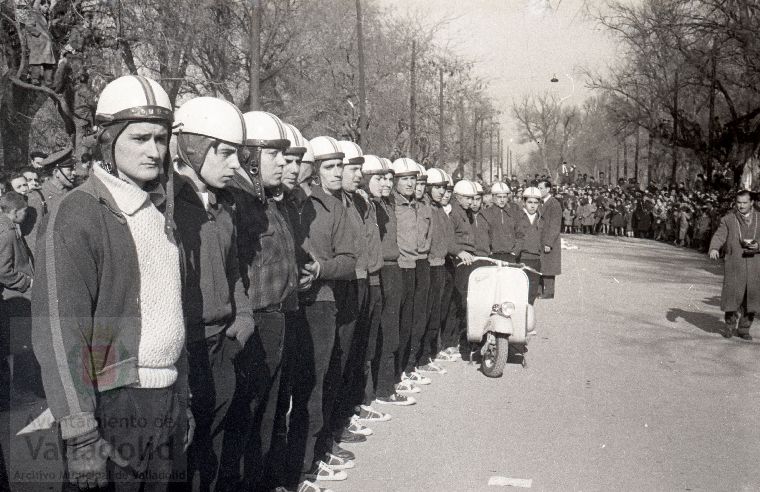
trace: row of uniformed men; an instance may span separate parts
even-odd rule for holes
[[[442,169],[426,169],[406,157],[393,162],[363,153],[357,144],[322,136],[307,141],[295,127],[264,111],[242,113],[228,101],[206,97],[193,98],[173,112],[167,94],[154,80],[128,75],[111,82],[100,95],[97,111],[101,160],[88,181],[65,196],[42,224],[37,249],[39,267],[33,290],[34,349],[41,366],[48,403],[61,429],[70,481],[83,489],[111,482],[117,490],[159,476],[197,490],[321,490],[315,481],[344,480],[356,457],[339,444],[364,440],[372,432],[361,423],[390,419],[373,404],[411,405],[419,386],[431,383],[423,373],[446,373],[436,362],[456,360],[464,321],[467,278],[478,255],[488,253],[502,259],[538,259],[540,255],[539,191],[527,191],[525,214],[510,202],[506,185],[494,186],[495,207],[478,216],[478,185],[464,180],[455,184]],[[148,441],[148,452],[128,453]],[[136,416],[148,425],[127,425]]]

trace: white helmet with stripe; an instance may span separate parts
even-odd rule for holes
[[[343,161],[344,165],[351,164],[355,165],[359,164],[360,165],[364,163],[363,152],[359,145],[354,142],[342,140],[338,142],[339,146],[344,155]]]
[[[328,160],[339,159],[342,161],[345,156],[344,152],[341,149],[338,141],[332,137],[326,136],[319,136],[310,140],[310,141],[314,155],[314,161],[317,163]]]
[[[478,195],[482,195],[486,192],[485,191],[483,187],[480,183],[476,182],[473,182],[474,185],[477,193]]]
[[[179,107],[175,114],[174,133],[178,135],[185,134],[192,134],[205,136],[237,146],[241,145],[245,142],[246,134],[246,125],[242,114],[238,108],[232,103],[223,99],[212,97],[198,97],[188,101]]]
[[[298,128],[291,124],[285,122],[286,137],[290,142],[290,146],[285,150],[285,154],[295,156],[302,158],[307,153],[306,141]]]
[[[431,168],[427,170],[427,184],[433,186],[444,186],[448,185],[448,179],[444,171],[440,169],[436,168]]]
[[[311,144],[309,140],[304,139],[303,143],[306,150],[300,162],[310,163],[314,163],[315,162],[313,149]]]
[[[427,171],[423,165],[416,162],[419,173],[417,179],[418,183],[421,182],[427,182]]]
[[[510,187],[505,183],[500,181],[496,181],[491,187],[491,192],[493,195],[502,194],[510,194],[511,192]]]
[[[173,118],[172,106],[168,95],[164,89],[155,81],[146,77],[133,75],[126,75],[118,78],[106,85],[99,97],[96,109],[96,123],[100,126],[106,126],[121,121],[148,121],[171,122]]]
[[[400,158],[394,161],[392,165],[392,168],[396,177],[418,175],[420,171],[417,163],[413,160],[409,158]]]
[[[369,155],[364,155],[364,163],[362,166],[362,175],[386,175],[389,171],[387,165],[382,158],[376,156],[367,154]]]
[[[471,181],[464,179],[457,182],[454,186],[453,190],[455,194],[461,195],[467,197],[475,197],[478,193],[475,184]]]
[[[290,146],[290,142],[287,136],[285,124],[276,116],[271,113],[263,111],[251,111],[243,114],[246,129],[245,144],[248,147],[252,147],[285,150]]]

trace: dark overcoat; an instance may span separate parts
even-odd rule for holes
[[[723,287],[721,297],[721,311],[737,311],[742,304],[745,290],[747,294],[747,311],[756,313],[760,312],[760,253],[750,256],[743,256],[744,250],[741,246],[741,239],[754,239],[760,242],[760,212],[753,210],[751,214],[751,221],[747,224],[737,211],[733,211],[723,216],[710,244],[710,250],[725,248],[725,262]]]
[[[541,262],[541,270],[544,275],[553,276],[561,274],[561,241],[560,236],[562,225],[562,208],[560,203],[555,197],[549,197],[543,204],[540,212],[544,222],[542,233],[542,241],[543,245],[551,247],[551,252],[543,255]]]

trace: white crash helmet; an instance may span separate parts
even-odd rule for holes
[[[507,184],[500,181],[496,181],[491,187],[491,194],[495,195],[500,194],[510,194],[511,190]]]
[[[246,134],[246,127],[242,114],[236,106],[228,101],[212,97],[200,97],[189,100],[176,111],[173,131],[176,136],[176,144],[177,154],[181,161],[189,165],[200,177],[202,167],[209,149],[218,142],[223,142],[238,147],[244,143]]]
[[[416,162],[419,173],[417,179],[418,182],[427,182],[427,171],[423,165]]]
[[[447,188],[449,190],[453,190],[454,186],[454,183],[453,178],[449,173],[445,172],[444,173],[448,181]]]
[[[286,132],[286,137],[290,142],[290,146],[283,152],[287,155],[295,156],[302,159],[307,151],[306,141],[298,128],[293,125],[288,123],[284,123]]]
[[[389,158],[381,157],[380,159],[383,161],[389,173],[390,172],[394,172],[392,168],[392,162]]]
[[[155,81],[146,77],[134,75],[126,75],[118,78],[107,84],[101,93],[97,102],[95,121],[100,126],[107,126],[118,121],[148,121],[171,122],[173,118],[172,106],[168,95],[164,89]]]
[[[485,191],[483,187],[480,183],[476,182],[473,182],[474,185],[476,189],[476,191],[478,195],[482,195],[485,194]]]
[[[471,181],[464,179],[462,179],[455,184],[453,190],[454,193],[462,196],[469,197],[475,197],[478,193],[475,184]]]
[[[419,168],[417,163],[413,160],[409,158],[404,157],[398,159],[393,162],[391,167],[396,177],[409,176],[415,175],[415,176],[419,174]]]
[[[245,146],[250,147],[276,149],[284,151],[290,146],[290,140],[288,140],[285,125],[278,117],[271,113],[263,111],[251,111],[243,114],[246,128]]]
[[[342,140],[338,142],[339,146],[344,155],[343,161],[344,165],[351,164],[356,165],[360,165],[364,163],[363,152],[359,145],[351,141]]]
[[[364,162],[362,166],[362,175],[383,175],[387,174],[389,170],[383,159],[376,156],[368,154],[363,156],[364,158]]]
[[[187,134],[201,135],[234,145],[241,145],[245,142],[246,134],[246,125],[242,114],[238,108],[230,102],[223,99],[212,97],[198,97],[188,101],[179,107],[176,112],[173,130],[176,135]]]
[[[427,170],[427,184],[433,186],[444,186],[448,185],[448,180],[446,175],[444,171],[440,169],[436,168],[431,168]]]
[[[528,187],[523,191],[522,196],[525,199],[532,198],[541,199],[541,194],[540,190],[536,187]]]
[[[314,163],[315,162],[313,149],[311,144],[309,140],[304,139],[304,146],[306,150],[300,162],[310,163]]]
[[[317,164],[327,160],[338,159],[342,161],[345,156],[344,152],[341,149],[337,140],[328,136],[319,136],[310,140],[310,142],[314,156],[314,160]]]

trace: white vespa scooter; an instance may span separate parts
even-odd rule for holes
[[[473,259],[490,262],[495,265],[478,267],[470,274],[468,287],[467,310],[467,334],[469,342],[482,344],[481,348],[482,360],[481,371],[488,377],[501,377],[509,354],[509,345],[517,346],[518,352],[523,353],[520,348],[528,344],[530,334],[535,328],[535,318],[533,306],[528,303],[529,283],[525,270],[539,274],[541,273],[523,264],[509,263],[485,257],[476,257]],[[527,365],[523,354],[522,360],[523,368]]]

